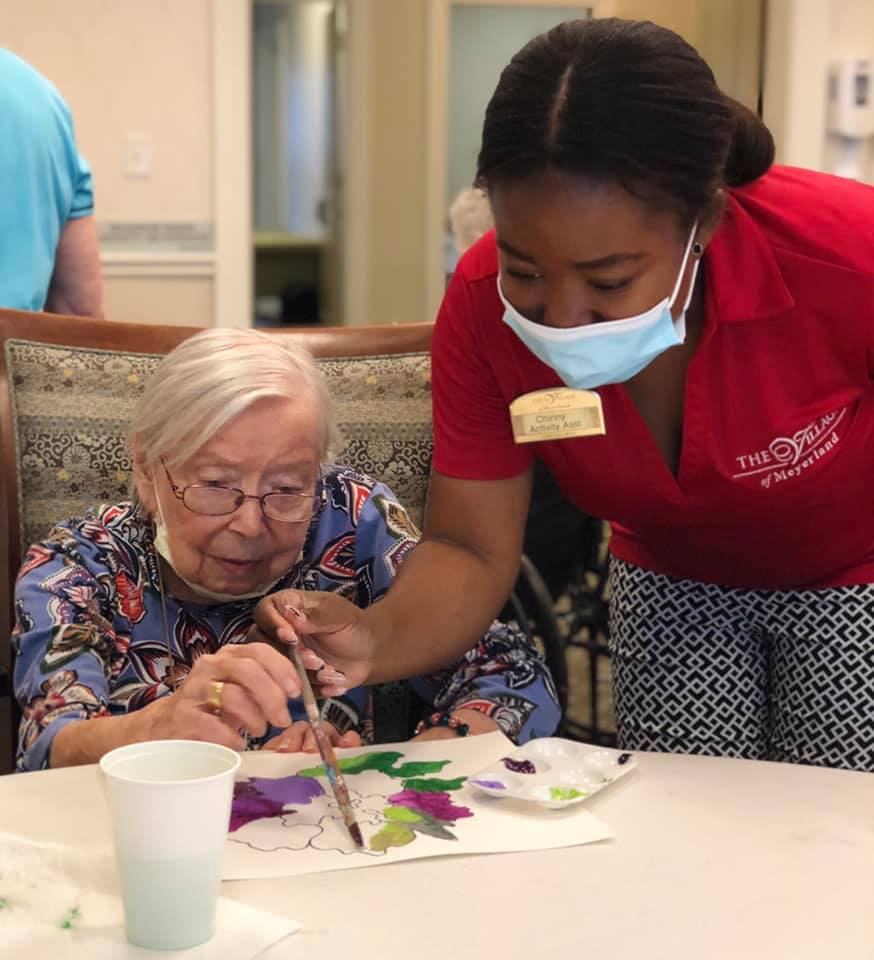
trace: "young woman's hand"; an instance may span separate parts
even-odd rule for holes
[[[371,673],[373,638],[362,610],[347,600],[333,593],[314,591],[282,590],[265,597],[257,605],[254,616],[255,623],[249,633],[249,642],[292,644],[303,638],[300,648],[302,659],[305,651],[324,663],[321,668],[314,671],[313,682],[321,696],[340,696],[348,690],[367,682]]]

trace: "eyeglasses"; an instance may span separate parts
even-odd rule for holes
[[[162,457],[161,462],[175,497],[180,500],[187,509],[197,514],[212,516],[228,515],[236,511],[247,500],[258,500],[263,515],[269,519],[285,523],[306,523],[316,516],[327,500],[321,477],[317,480],[315,493],[295,494],[273,492],[258,496],[245,494],[242,490],[221,485],[193,484],[187,485],[181,489],[175,484]]]

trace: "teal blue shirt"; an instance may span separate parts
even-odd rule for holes
[[[25,62],[5,49],[0,48],[0,307],[39,311],[44,307],[52,275],[58,241],[67,220],[93,214],[93,195],[90,169],[77,150],[70,110],[55,87]]]

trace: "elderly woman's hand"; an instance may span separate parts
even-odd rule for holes
[[[250,629],[249,642],[294,643],[302,636],[306,645],[300,649],[323,664],[315,672],[314,681],[322,696],[340,696],[348,690],[369,681],[373,644],[373,638],[362,611],[352,603],[335,594],[313,591],[282,590],[267,596],[259,602],[254,615],[255,625]],[[311,669],[310,662],[303,660],[307,670]]]
[[[263,750],[273,750],[284,753],[300,752],[307,753],[314,753],[318,751],[311,725],[306,721],[295,721],[291,726],[264,744]],[[332,745],[341,748],[348,748],[360,746],[364,743],[359,734],[355,730],[350,730],[341,735],[331,723],[322,721],[321,726],[329,738]]]
[[[264,735],[271,724],[282,729],[292,724],[287,704],[287,698],[300,696],[299,679],[291,661],[267,643],[250,643],[225,645],[217,653],[200,656],[177,692],[154,703],[149,710],[149,739],[186,739],[207,740],[239,750],[245,746],[242,729],[256,736]],[[322,664],[318,658],[309,653],[305,662],[308,668],[317,668]]]

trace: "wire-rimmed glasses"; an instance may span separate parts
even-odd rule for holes
[[[261,495],[247,495],[240,489],[217,484],[190,484],[180,488],[175,483],[162,457],[162,464],[175,497],[180,500],[187,509],[194,513],[209,516],[219,516],[232,514],[247,500],[258,500],[263,515],[269,519],[285,523],[307,523],[316,516],[326,501],[326,496],[321,476],[317,480],[314,492],[305,494],[274,492]]]

